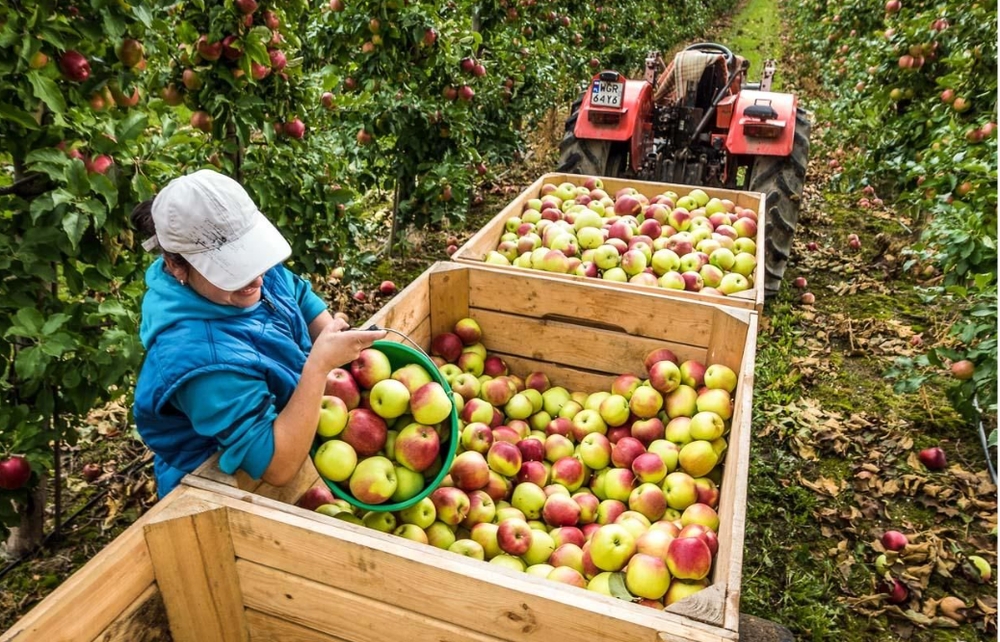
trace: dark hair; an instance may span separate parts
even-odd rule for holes
[[[156,234],[155,224],[152,214],[152,206],[155,199],[151,198],[138,204],[134,207],[130,216],[130,220],[133,227],[145,238],[154,237]],[[160,248],[160,250],[164,257],[175,263],[186,265],[187,261],[179,254],[166,251]]]

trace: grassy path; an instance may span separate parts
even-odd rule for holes
[[[965,560],[969,554],[983,555],[996,567],[996,487],[990,483],[972,427],[963,424],[944,401],[943,385],[932,385],[913,395],[895,394],[885,375],[896,357],[915,356],[923,345],[942,340],[952,319],[949,310],[923,306],[916,281],[904,271],[904,247],[912,241],[913,222],[901,218],[890,206],[873,211],[857,208],[859,194],[837,194],[828,189],[827,159],[841,152],[823,148],[823,133],[838,115],[824,114],[821,94],[811,84],[805,62],[793,59],[784,46],[792,31],[780,22],[782,0],[750,0],[718,40],[752,61],[751,78],[759,72],[761,59],[778,59],[775,89],[798,92],[802,103],[816,114],[809,175],[793,254],[782,291],[764,310],[758,347],[742,611],[787,625],[801,640],[957,640],[996,639],[996,584],[981,585]],[[909,586],[909,600],[890,606],[878,592],[874,562],[881,551],[878,539],[887,528],[906,532],[911,543],[892,572]],[[921,448],[939,444],[948,452],[950,469],[935,473],[924,468],[915,455]],[[970,604],[964,623],[944,617],[937,604],[948,595]],[[816,299],[813,306],[799,302],[803,290],[791,286],[801,276]],[[861,238],[861,249],[851,249],[846,238],[853,232]]]

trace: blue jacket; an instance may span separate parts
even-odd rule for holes
[[[311,345],[307,324],[326,308],[306,282],[279,265],[264,274],[261,303],[245,309],[210,302],[165,272],[162,259],[156,260],[146,272],[147,291],[143,299],[140,338],[147,352],[137,383],[133,410],[138,432],[155,454],[154,467],[161,498],[178,484],[179,480],[221,449],[220,468],[230,474],[241,468],[257,480],[268,467],[274,451],[273,423],[295,389]]]

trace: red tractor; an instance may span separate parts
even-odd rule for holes
[[[754,191],[766,194],[765,292],[770,295],[778,290],[790,252],[797,221],[808,156],[810,124],[795,95],[769,91],[775,67],[769,60],[759,83],[749,83],[746,75],[749,63],[720,44],[699,42],[678,53],[668,67],[656,51],[647,56],[645,76],[640,80],[627,79],[617,71],[605,70],[594,76],[588,89],[574,105],[561,146],[560,171],[565,172]]]

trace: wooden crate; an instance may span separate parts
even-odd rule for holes
[[[294,481],[280,488],[219,472],[214,459],[184,479],[182,485],[6,633],[0,640],[214,640],[381,641],[386,639],[545,642],[561,638],[616,642],[675,640],[706,642],[737,640],[757,314],[751,311],[699,302],[648,296],[599,283],[578,283],[543,274],[494,270],[460,263],[438,263],[409,285],[368,322],[402,331],[426,348],[431,337],[467,315],[479,319],[487,348],[501,355],[516,373],[545,371],[556,384],[579,390],[605,390],[620,372],[642,373],[642,357],[653,347],[668,346],[682,358],[726,364],[740,374],[720,500],[720,545],[710,587],[662,612],[499,567],[333,519],[292,505],[309,487],[322,482],[308,459]],[[159,628],[144,638],[143,615],[159,605]]]
[[[727,296],[700,293],[623,283],[612,283],[616,287],[685,300],[705,300],[716,303],[761,311],[764,303],[763,275],[764,271],[765,206],[764,195],[757,193],[717,188],[699,187],[712,197],[730,200],[739,206],[754,209],[758,215],[758,226],[756,242],[757,254],[757,270],[752,288],[746,291]],[[452,259],[460,262],[482,264],[488,252],[496,249],[504,232],[505,223],[508,218],[520,215],[528,200],[539,197],[541,186],[546,183],[559,184],[566,181],[580,186],[589,177],[573,174],[551,173],[542,176],[512,201],[471,238],[456,251]],[[602,177],[605,191],[611,194],[624,187],[633,187],[649,198],[670,190],[683,194],[697,186],[650,182]],[[554,274],[561,278],[580,281],[590,281],[594,279],[573,275]],[[498,269],[523,271],[526,269],[513,266],[494,266]]]

